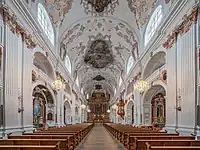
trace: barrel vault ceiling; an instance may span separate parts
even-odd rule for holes
[[[80,90],[83,88],[84,93],[88,93],[97,90],[97,91],[102,90],[114,95],[114,91],[119,87],[120,76],[123,80],[125,77],[125,70],[128,58],[132,55],[132,51],[137,44],[140,49],[140,41],[141,37],[139,28],[140,29],[148,20],[149,15],[156,5],[156,0],[73,0],[44,0],[44,3],[55,27],[59,30],[59,35],[60,49],[65,52],[65,54],[69,56],[72,66],[72,76],[79,79]],[[134,54],[138,56],[138,53]]]

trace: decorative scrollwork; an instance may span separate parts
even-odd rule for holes
[[[103,16],[106,12],[106,14],[111,13],[113,15],[115,9],[118,4],[119,6],[119,4],[118,0],[81,0],[81,4],[82,4],[85,10],[86,15],[87,14],[91,14],[95,16]]]

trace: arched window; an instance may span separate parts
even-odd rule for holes
[[[132,55],[131,55],[128,60],[126,70],[127,75],[129,72],[130,72],[133,65],[134,60],[133,59]]]
[[[43,5],[39,3],[38,6],[37,18],[39,23],[42,28],[44,32],[47,36],[53,45],[54,45],[54,33],[51,21],[50,20],[49,16]]]
[[[158,26],[161,22],[163,16],[162,11],[162,5],[159,5],[155,10],[152,15],[147,26],[145,34],[145,45],[147,45],[147,44],[150,40],[154,34]]]
[[[120,76],[119,85],[120,87],[122,83],[122,78]]]
[[[66,54],[65,63],[65,65],[70,74],[71,74],[71,63],[69,58]]]
[[[79,88],[79,80],[77,75],[76,82],[76,83]]]

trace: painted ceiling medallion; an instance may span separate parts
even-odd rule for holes
[[[114,12],[117,5],[119,5],[119,4],[118,0],[81,0],[81,4],[82,4],[85,10],[86,15],[87,14],[90,14],[94,16],[102,16],[106,14],[110,14],[109,13],[113,15]]]
[[[149,18],[149,14],[154,6],[155,6],[157,0],[126,0],[128,1],[128,5],[131,11],[134,13],[138,27],[139,27],[145,24]]]
[[[93,78],[93,80],[100,81],[105,80],[105,78],[100,75],[97,75],[97,76]]]
[[[102,85],[95,85],[95,89],[98,90],[102,89]]]
[[[110,37],[106,35],[106,36],[101,35],[103,34],[99,34],[95,37],[93,36],[89,36],[88,48],[85,55],[84,60],[85,63],[90,65],[95,68],[104,68],[110,64],[112,64],[114,60],[111,47],[112,47],[111,44]],[[105,39],[108,38],[108,40]]]

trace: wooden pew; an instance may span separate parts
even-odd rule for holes
[[[57,146],[56,145],[54,146],[45,146],[31,145],[0,145],[0,150],[59,150]]]
[[[64,127],[56,128],[51,128],[46,130],[42,129],[33,133],[25,133],[21,136],[8,136],[8,140],[0,140],[0,150],[3,149],[8,150],[40,150],[38,149],[45,150],[74,150],[75,148],[81,141],[89,132],[92,128],[94,124],[80,124],[78,125],[73,125]]]
[[[137,140],[136,144],[134,149],[137,150],[147,150],[146,142],[147,143],[150,145],[155,146],[200,146],[200,141],[190,140],[184,140],[178,139],[176,140],[172,139],[174,140],[161,139],[163,140],[157,139],[155,140]]]
[[[191,148],[192,149],[198,149],[200,145],[200,142],[193,140],[196,138],[193,136],[179,136],[179,134],[178,133],[174,134],[168,134],[165,132],[161,132],[160,133],[158,129],[144,128],[135,128],[131,126],[123,125],[118,125],[114,124],[108,125],[110,124],[106,124],[104,125],[109,132],[114,135],[116,139],[118,139],[122,144],[123,142],[124,146],[130,150],[148,150],[152,149],[159,150],[165,150],[178,149],[187,150]],[[147,141],[148,145],[146,143]]]
[[[153,146],[148,143],[146,143],[147,148],[145,149],[148,150],[200,150],[200,146]]]
[[[177,139],[184,140],[194,140],[194,137],[190,136],[178,136],[176,135],[174,136],[170,134],[165,134],[161,135],[163,134],[157,135],[159,134],[155,135],[151,134],[143,135],[138,134],[138,135],[129,136],[128,141],[125,141],[125,143],[123,143],[125,147],[126,147],[130,150],[134,149],[136,144],[137,140],[160,140],[158,139],[169,140]]]
[[[53,146],[57,145],[58,148],[62,150],[66,150],[70,148],[70,145],[68,145],[68,140],[62,139],[8,139],[6,140],[0,140],[0,145],[31,145],[46,146]]]
[[[76,145],[77,147],[76,142],[73,136],[61,135],[24,135],[22,136],[9,136],[8,139],[39,139],[37,140],[46,139],[50,139],[48,140],[53,139],[63,139],[68,140],[68,148],[71,149],[75,149]]]

